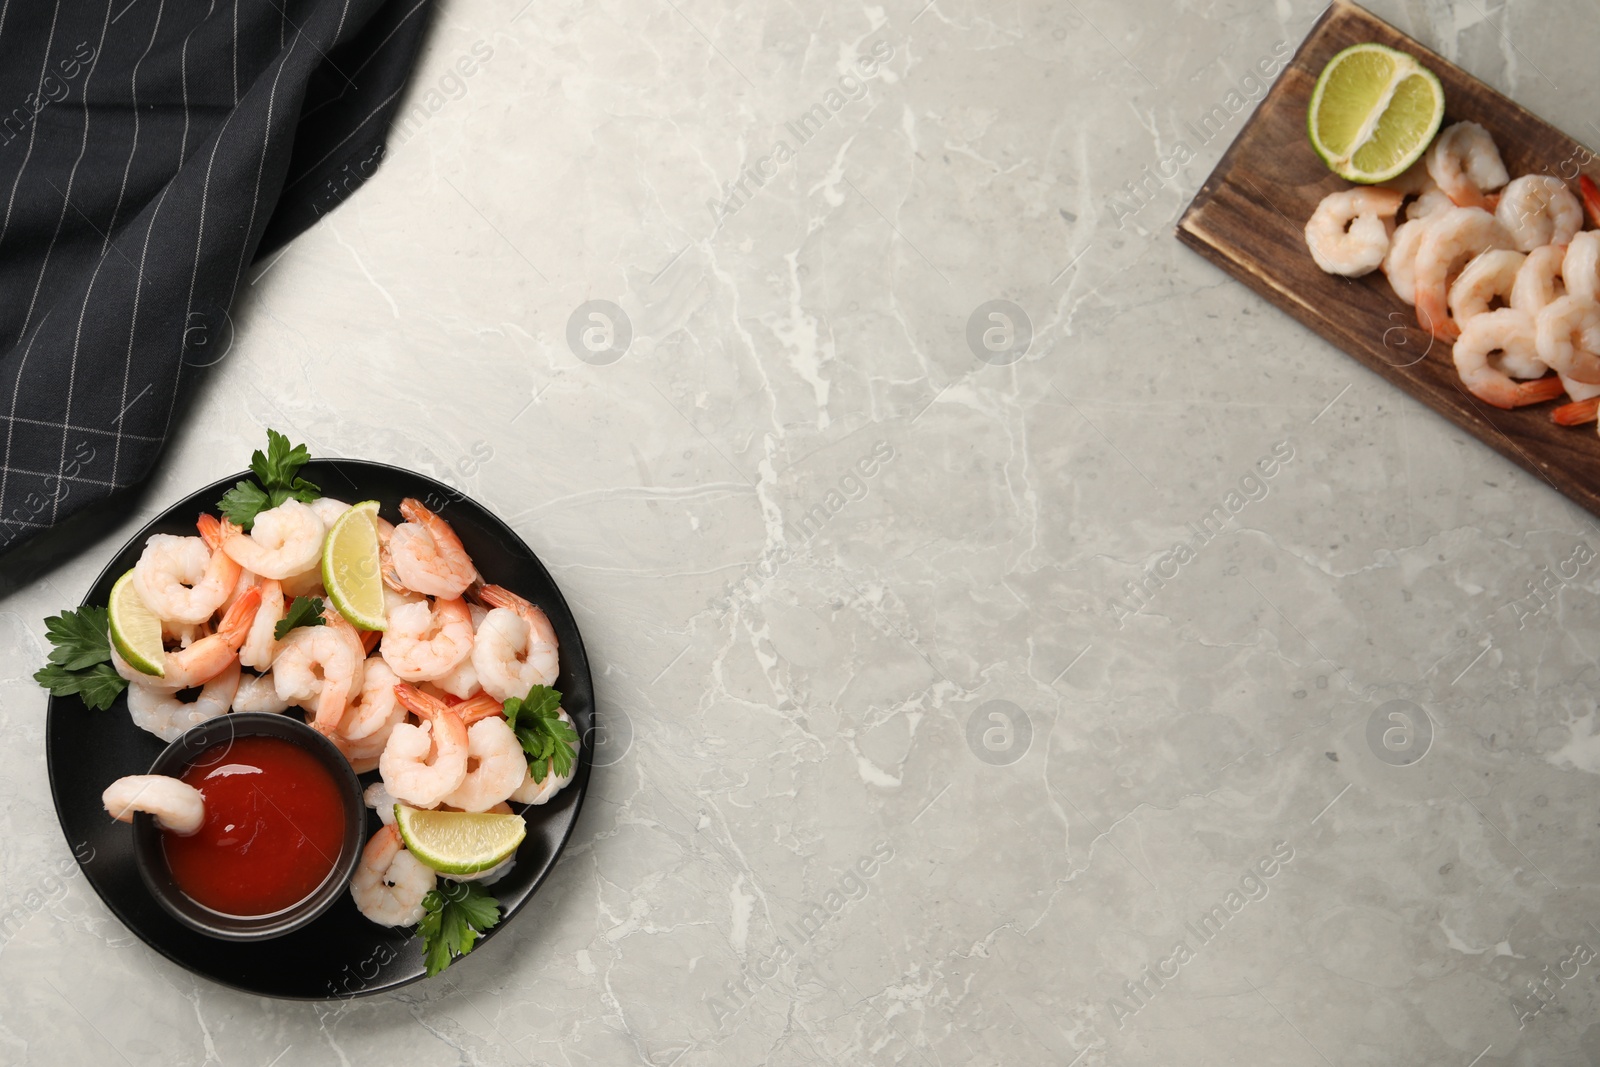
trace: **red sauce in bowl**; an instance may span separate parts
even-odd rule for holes
[[[255,735],[224,742],[207,749],[185,769],[180,778],[200,791],[205,799],[206,821],[194,836],[162,833],[165,858],[178,887],[196,902],[219,913],[235,916],[270,915],[299,903],[320,886],[339,858],[345,830],[343,803],[335,778],[316,757],[288,740]]]

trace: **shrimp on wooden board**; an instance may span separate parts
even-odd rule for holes
[[[1322,200],[1305,226],[1307,244],[1317,265],[1327,273],[1353,277],[1364,275],[1382,265],[1389,249],[1396,216],[1404,196],[1397,191],[1374,187],[1362,187],[1331,193]]]
[[[379,761],[379,772],[386,788],[396,799],[420,808],[432,808],[458,787],[465,778],[468,759],[467,729],[449,706],[406,683],[396,685],[396,694],[404,706],[424,721],[420,726],[402,723],[394,727]]]
[[[1467,321],[1452,351],[1453,359],[1462,381],[1473,395],[1496,407],[1507,409],[1557,398],[1563,391],[1558,378],[1546,378],[1525,382],[1516,382],[1490,360],[1491,355],[1497,351],[1525,358],[1536,351],[1533,322],[1526,314],[1509,308],[1482,313]]]
[[[1585,231],[1575,235],[1569,242],[1562,263],[1561,273],[1567,294],[1583,297],[1593,300],[1600,299],[1600,231]]]
[[[1407,305],[1415,305],[1415,263],[1428,223],[1426,219],[1415,219],[1401,224],[1394,232],[1389,249],[1381,266],[1395,294]]]
[[[408,926],[419,922],[424,913],[423,900],[435,887],[437,875],[404,848],[402,839],[394,826],[386,824],[377,831],[365,847],[350,886],[351,895],[359,911],[368,919],[382,926]]]
[[[1458,122],[1440,132],[1425,156],[1427,169],[1437,185],[1459,207],[1484,208],[1488,206],[1487,193],[1505,186],[1510,178],[1493,139],[1481,125],[1471,122]]]
[[[1536,341],[1539,357],[1560,373],[1583,383],[1600,384],[1600,304],[1589,298],[1570,293],[1546,306],[1536,317]]]
[[[155,534],[148,538],[144,549],[133,570],[133,584],[145,606],[166,621],[182,624],[197,624],[207,621],[233,593],[240,576],[240,566],[224,553],[209,551],[205,538]],[[214,516],[201,515],[201,528],[218,523]]]
[[[459,598],[466,589],[479,579],[477,571],[457,535],[447,522],[414,498],[405,498],[399,507],[407,521],[395,529],[388,542],[388,551],[391,563],[399,579],[407,589],[430,596],[448,599]]]
[[[277,507],[256,514],[250,533],[235,530],[223,542],[224,551],[242,566],[263,577],[281,580],[304,574],[319,561],[326,530],[325,524],[311,507],[295,499],[289,499]]]
[[[1566,247],[1561,245],[1547,245],[1528,253],[1518,271],[1510,294],[1510,307],[1535,316],[1547,305],[1566,293],[1562,272]]]
[[[1512,248],[1511,238],[1494,216],[1478,208],[1457,208],[1431,221],[1418,250],[1415,269],[1415,304],[1420,325],[1439,340],[1452,341],[1460,334],[1460,326],[1449,317],[1448,291],[1450,279],[1472,259],[1484,251]]]
[[[227,713],[234,702],[240,682],[239,664],[235,661],[204,684],[197,699],[190,703],[177,699],[176,690],[159,689],[133,681],[127,691],[129,712],[134,724],[168,742],[175,741],[191,727]]]
[[[474,635],[469,612],[464,602],[458,598],[405,604],[390,611],[379,646],[381,655],[400,679],[413,682],[429,681],[446,675],[473,654]]]
[[[205,806],[203,793],[177,778],[159,775],[133,775],[117,779],[103,791],[102,800],[107,811],[115,820],[132,823],[134,813],[141,811],[153,815],[161,828],[183,836],[193,835],[205,822]]]
[[[1508,306],[1518,272],[1526,257],[1522,252],[1495,248],[1473,258],[1450,285],[1448,292],[1448,306],[1453,319],[1458,325],[1462,325],[1470,318],[1497,307]]]
[[[525,697],[533,685],[553,686],[560,672],[557,637],[547,617],[538,607],[503,587],[487,584],[480,592],[481,599],[492,607],[478,631],[472,653],[473,663],[483,690],[498,700]]]
[[[1526,253],[1547,245],[1565,245],[1583,226],[1584,215],[1578,199],[1560,179],[1550,175],[1525,175],[1512,180],[1503,192],[1495,208],[1496,217],[1511,235],[1517,249]]]

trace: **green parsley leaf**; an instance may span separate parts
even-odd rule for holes
[[[522,746],[529,761],[529,772],[536,782],[542,783],[551,769],[559,778],[571,774],[574,760],[572,748],[579,740],[574,728],[560,718],[561,693],[551,688],[537,685],[522,699],[513,697],[504,702],[506,718]]]
[[[107,631],[107,608],[89,606],[45,619],[48,640],[52,645],[48,664],[34,674],[35,681],[56,696],[80,695],[89,708],[99,711],[108,708],[128,684],[111,665],[111,653]]]
[[[57,664],[49,664],[33,674],[34,680],[56,696],[79,695],[91,710],[104,710],[110,707],[128,684],[109,663],[101,663],[85,670],[68,670]]]
[[[275,624],[274,631],[274,640],[283,640],[290,630],[300,627],[320,626],[326,623],[324,616],[324,601],[318,597],[296,596],[292,602],[284,618]]]
[[[219,500],[218,506],[224,517],[247,531],[252,526],[256,515],[269,507],[269,494],[254,483],[247,481],[240,481]]]
[[[49,661],[70,671],[83,669],[97,664],[110,662],[111,656],[108,637],[108,613],[106,608],[87,606],[75,612],[69,611],[45,619],[48,639],[54,647],[49,654]]]
[[[498,900],[475,883],[443,880],[438,889],[428,892],[423,901],[424,915],[417,925],[416,936],[424,938],[427,976],[431,977],[446,969],[454,959],[470,952],[481,934],[499,923],[501,915]]]
[[[304,444],[291,446],[287,437],[269,428],[267,452],[256,450],[251,457],[250,468],[261,484],[240,481],[219,503],[219,508],[229,520],[247,530],[251,528],[258,512],[279,506],[291,498],[307,504],[319,498],[320,490],[317,485],[299,477],[297,472],[311,457]]]

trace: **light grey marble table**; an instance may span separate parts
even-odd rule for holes
[[[1172,238],[1174,221],[1245,117],[1205,141],[1190,126],[1236,92],[1247,109],[1318,12],[1307,0],[809,3],[715,0],[446,0],[384,163],[366,189],[253,273],[144,506],[86,552],[6,598],[0,778],[0,1061],[9,1064],[680,1064],[1546,1065],[1600,1062],[1600,723],[1596,717],[1596,521],[1231,282]],[[328,1006],[264,1001],[193,978],[129,935],[82,880],[53,814],[42,757],[45,699],[28,678],[42,658],[42,616],[76,602],[117,545],[156,510],[239,466],[272,425],[325,455],[382,459],[446,479],[506,517],[553,569],[583,627],[609,732],[577,832],[553,878],[513,925],[440,980]],[[1581,139],[1595,142],[1592,4],[1386,0],[1376,11]],[[1183,140],[1195,158],[1133,196]]]

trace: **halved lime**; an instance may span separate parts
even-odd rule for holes
[[[1330,169],[1350,181],[1367,185],[1397,177],[1423,155],[1442,124],[1445,109],[1443,88],[1438,78],[1410,55],[1375,43],[1362,43],[1345,48],[1328,61],[1313,90],[1307,118],[1308,134],[1315,150]]]
[[[132,667],[141,673],[157,677],[164,677],[164,650],[160,617],[143,603],[133,583],[133,571],[131,570],[117,580],[110,593],[108,608],[110,639],[118,654]]]
[[[395,807],[396,825],[408,850],[427,866],[443,874],[473,874],[495,867],[513,854],[526,835],[526,825],[521,815],[420,810],[396,803]]]
[[[379,508],[378,501],[366,501],[353,505],[339,517],[328,532],[324,546],[321,569],[324,586],[337,610],[353,625],[362,630],[381,631],[386,628],[385,600],[381,576],[376,518]]]

